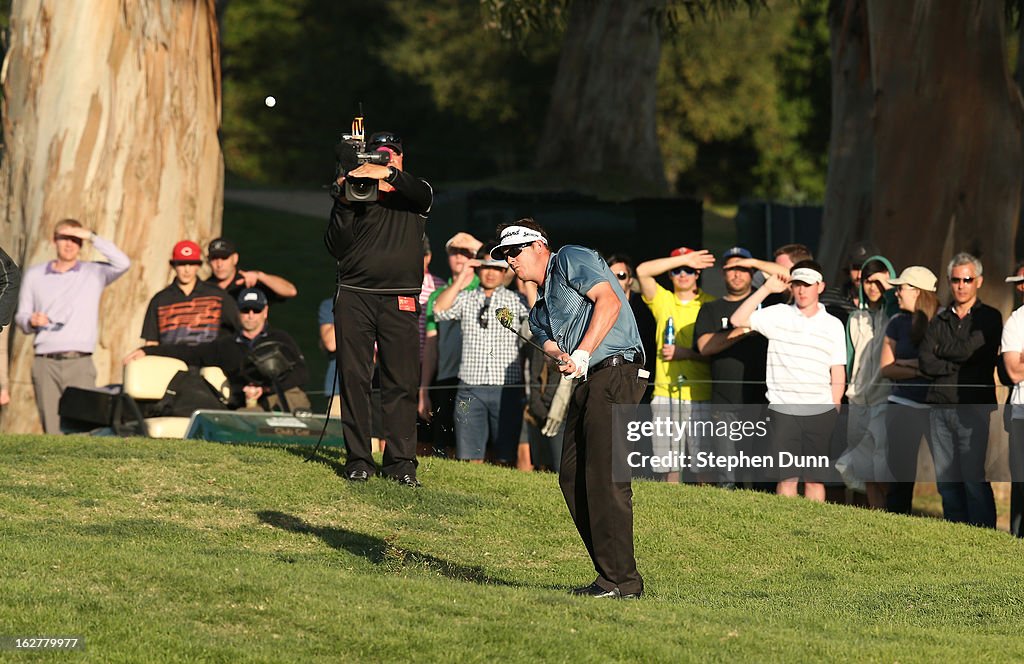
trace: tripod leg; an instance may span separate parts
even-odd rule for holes
[[[274,391],[278,398],[282,412],[292,412],[284,392],[279,383],[275,380],[273,384]]]

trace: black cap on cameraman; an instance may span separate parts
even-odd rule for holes
[[[398,154],[403,154],[401,138],[397,133],[388,131],[383,131],[372,134],[368,143],[369,150],[376,150],[380,147],[387,147],[393,150]]]

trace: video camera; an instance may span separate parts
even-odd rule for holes
[[[344,189],[344,196],[348,201],[355,202],[375,201],[378,196],[378,180],[370,178],[348,178],[347,173],[366,163],[386,165],[390,162],[390,154],[386,151],[377,151],[367,152],[362,112],[360,108],[360,114],[353,118],[351,134],[343,134],[341,140],[335,145],[336,165],[335,180],[330,187],[332,196],[338,199],[342,194],[342,189],[337,183],[338,178],[345,176]]]

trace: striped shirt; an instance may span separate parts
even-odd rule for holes
[[[845,333],[842,323],[826,311],[824,305],[818,303],[818,313],[810,317],[804,316],[794,304],[779,304],[757,310],[750,315],[750,328],[768,338],[766,382],[770,408],[780,412],[803,415],[810,415],[826,412],[834,406],[831,384],[831,366],[846,365],[846,350]],[[788,409],[784,407],[797,405],[815,408]]]
[[[429,272],[425,272],[419,297],[420,309],[420,313],[418,322],[420,357],[422,363],[426,335],[427,317],[427,302],[430,298],[431,294],[444,286],[445,281]]]
[[[502,307],[511,309],[514,319],[514,326],[517,330],[529,313],[523,299],[519,294],[500,286],[488,297],[482,289],[464,290],[459,293],[452,307],[446,310],[432,310],[437,321],[460,320],[463,339],[458,377],[462,382],[472,385],[517,385],[523,383],[523,373],[520,358],[520,340],[512,331],[502,326],[496,318],[495,312]]]

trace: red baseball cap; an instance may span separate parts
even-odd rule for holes
[[[174,245],[171,262],[181,264],[202,264],[201,250],[198,244],[189,240],[183,240]]]
[[[675,257],[685,255],[694,251],[687,247],[678,247],[680,248],[673,249],[670,254],[670,257]]]

